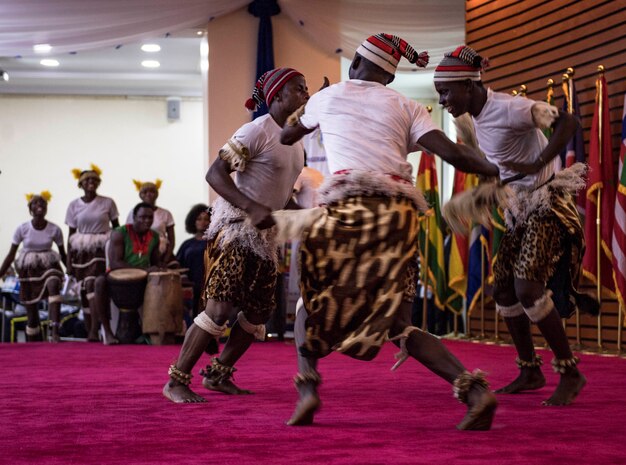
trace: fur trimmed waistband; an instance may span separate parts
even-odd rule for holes
[[[210,224],[203,237],[208,240],[214,240],[220,232],[219,238],[218,247],[225,243],[235,243],[249,250],[256,255],[264,259],[270,260],[276,264],[278,263],[277,247],[276,240],[276,227],[260,230],[250,223],[246,214],[244,211],[234,206],[220,196],[213,204]]]
[[[318,192],[318,197],[320,204],[330,204],[349,197],[381,195],[388,197],[402,196],[411,200],[419,211],[425,212],[430,208],[422,193],[412,183],[395,180],[388,174],[368,171],[355,170],[351,170],[340,174],[335,174],[325,180]]]
[[[515,185],[510,186],[514,194],[510,197],[508,213],[506,218],[507,226],[512,227],[512,219],[514,218],[516,222],[524,222],[530,214],[535,212],[546,213],[553,209],[553,196],[555,192],[567,194],[574,196],[586,185],[586,181],[585,177],[588,169],[587,165],[583,163],[575,163],[570,167],[561,171],[556,173],[551,180],[543,184],[538,187],[532,188]]]
[[[99,249],[104,249],[106,243],[110,236],[110,230],[109,232],[93,234],[85,233],[75,233],[69,237],[69,243],[72,249],[78,251],[88,251],[92,252]]]

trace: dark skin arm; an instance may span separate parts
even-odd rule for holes
[[[111,222],[112,228],[116,228],[119,227],[119,221],[116,217],[116,219],[112,219]]]
[[[4,277],[15,258],[19,245],[13,244],[12,243],[11,247],[2,264],[0,267],[0,277]]]
[[[67,264],[68,260],[68,258],[65,249],[63,245],[59,245],[58,248],[60,257],[63,264]]]
[[[563,112],[559,110],[559,116],[553,126],[554,131],[549,140],[548,144],[542,152],[538,159],[530,163],[503,162],[503,165],[512,170],[520,173],[529,174],[534,174],[538,172],[548,163],[563,151],[574,135],[578,127],[579,123],[576,117],[568,113]]]
[[[246,212],[250,219],[253,225],[260,229],[265,229],[275,225],[271,215],[271,208],[258,203],[248,197],[239,190],[230,175],[232,171],[228,163],[218,157],[209,168],[206,176],[206,180],[213,189],[228,202]]]
[[[111,234],[109,249],[109,260],[111,269],[128,268],[132,268],[124,259],[124,238],[122,233],[118,231],[113,231]]]
[[[151,265],[148,271],[157,271],[158,269],[165,268],[165,266],[161,261],[161,257],[159,251],[158,245],[154,247],[151,253],[150,258],[150,263]]]
[[[442,131],[434,130],[423,135],[418,141],[418,143],[432,153],[436,154],[445,161],[461,171],[491,177],[497,177],[499,173],[497,166],[489,162],[483,158],[474,150],[467,146],[456,144],[446,137]]]
[[[167,263],[174,258],[173,252],[175,245],[175,237],[174,226],[167,226],[166,231],[166,235],[168,239],[168,247],[164,254],[164,262]]]
[[[285,125],[282,130],[280,138],[281,144],[286,145],[292,145],[301,139],[307,134],[313,132],[315,128],[311,129],[306,128],[299,124],[293,126]]]

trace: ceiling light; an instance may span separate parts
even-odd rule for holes
[[[160,67],[160,65],[159,61],[155,60],[145,60],[141,62],[141,65],[147,68],[156,68]]]
[[[158,52],[162,49],[161,48],[158,44],[144,44],[140,47],[142,51],[151,53],[154,52]]]
[[[0,70],[0,81],[9,81],[9,76],[7,72],[3,70]]]
[[[200,30],[198,30],[196,34],[199,36],[203,35],[204,33],[204,31]]]
[[[35,53],[48,53],[52,50],[52,46],[48,44],[37,44],[33,46],[33,49]]]
[[[60,64],[58,60],[54,59],[42,59],[40,62],[41,65],[49,67],[56,67]]]

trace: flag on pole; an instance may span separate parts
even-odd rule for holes
[[[449,294],[445,305],[452,311],[457,314],[461,314],[463,310],[464,300],[467,289],[467,280],[469,245],[469,238],[467,234],[452,233],[450,253],[448,265],[448,288]],[[453,189],[452,194],[453,196],[476,186],[478,182],[477,176],[472,174],[467,174],[459,170],[455,170]]]
[[[586,215],[585,228],[586,250],[583,259],[583,274],[596,285],[600,279],[603,290],[613,297],[615,288],[612,273],[612,253],[610,247],[612,241],[615,194],[613,161],[611,141],[608,95],[606,81],[603,74],[596,80],[596,91],[595,108],[590,135],[589,148],[589,164],[590,168],[587,183],[585,211]],[[598,270],[598,248],[600,255],[600,270]],[[596,224],[600,224],[600,233],[598,237]],[[598,199],[600,204],[598,209]]]
[[[569,142],[565,150],[561,155],[562,166],[566,168],[571,166],[577,162],[585,162],[584,142],[583,135],[582,126],[579,125],[573,137]],[[564,97],[563,107],[563,111],[571,114],[580,120],[580,110],[576,90],[574,79],[570,76],[568,80],[564,80],[562,85]]]
[[[443,311],[446,300],[447,292],[447,284],[444,265],[444,237],[442,229],[442,224],[436,168],[434,155],[426,151],[422,152],[418,169],[416,187],[421,190],[430,206],[430,210],[421,217],[418,236],[420,263],[422,270],[428,272],[428,286],[433,294],[436,306]],[[428,256],[426,261],[426,247],[428,247]]]
[[[472,229],[470,233],[467,286],[466,296],[467,302],[467,314],[471,314],[478,305],[484,288],[483,281],[486,281],[489,271],[489,259],[488,252],[489,248],[488,237],[489,232],[484,226],[476,225]]]
[[[548,85],[546,97],[546,102],[550,105],[554,105],[554,94],[553,81],[551,78],[548,82]],[[551,137],[553,130],[551,127],[542,130],[543,133],[546,137],[548,140]]]
[[[625,94],[622,121],[622,125],[618,175],[619,177],[615,201],[615,212],[612,239],[613,267],[615,286],[617,297],[623,311],[626,311],[626,305],[625,301],[626,295],[626,164],[623,162],[626,155],[626,96]]]

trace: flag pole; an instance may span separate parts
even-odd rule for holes
[[[621,304],[619,305],[618,306],[618,322],[617,343],[617,351],[618,355],[620,355],[622,351],[622,338],[623,316],[623,312],[624,310]]]
[[[422,330],[427,332],[427,311],[428,289],[428,271],[429,249],[429,221],[427,215],[424,220],[426,224],[425,233],[425,238],[424,245],[425,249],[424,254],[424,262],[426,262],[422,264],[423,273],[423,277],[422,281],[423,285],[422,316]]]
[[[524,84],[522,84],[519,89],[518,94],[523,97],[526,97],[527,91],[527,86]]]
[[[598,187],[596,211],[596,226],[597,280],[597,299],[600,305],[600,310],[597,319],[597,340],[598,350],[602,352],[602,312],[601,305],[602,301],[601,286],[602,277],[601,260],[601,255],[602,251],[601,246],[601,213],[602,183]],[[599,75],[597,81],[598,105],[598,157],[599,165],[602,166],[603,144],[602,138],[603,132],[603,94],[602,79],[605,69],[603,65],[599,65],[597,69]]]
[[[485,272],[484,267],[485,269],[484,262],[485,262],[484,257],[484,250],[482,241],[480,245],[481,249],[481,281],[480,290],[481,294],[480,299],[480,339],[485,339],[485,331],[484,298],[484,294],[485,290],[484,288]]]

